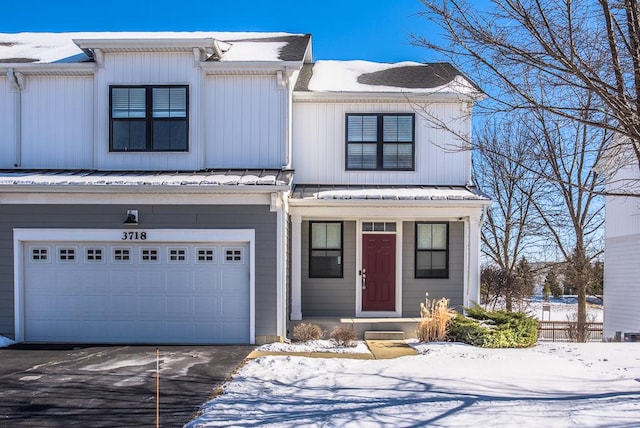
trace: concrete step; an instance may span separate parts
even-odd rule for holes
[[[364,340],[405,340],[405,333],[402,331],[364,331]]]

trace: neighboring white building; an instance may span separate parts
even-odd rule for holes
[[[624,337],[624,333],[640,333],[640,197],[605,196],[605,247],[604,270],[604,320],[605,338]],[[606,191],[627,194],[640,194],[640,171],[635,157],[624,155],[613,147],[609,149],[610,156],[597,166],[606,174]],[[618,153],[614,154],[615,149]]]
[[[471,184],[471,154],[459,137],[424,118],[434,117],[463,135],[471,132],[471,109],[483,92],[449,64],[381,64],[362,61],[313,61],[309,34],[196,32],[190,33],[0,33],[0,334],[22,341],[156,343],[260,343],[288,336],[292,322],[310,318],[415,318],[426,291],[433,298],[448,297],[454,307],[468,306],[479,299],[479,250],[481,217],[490,200]]]

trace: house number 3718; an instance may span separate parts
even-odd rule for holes
[[[130,241],[135,240],[146,240],[147,238],[147,233],[145,232],[133,231],[124,231],[126,232],[122,232],[122,240],[126,240]]]

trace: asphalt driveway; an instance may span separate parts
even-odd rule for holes
[[[23,346],[0,349],[0,427],[155,427],[156,407],[156,346]],[[201,404],[207,401],[215,388],[221,384],[255,347],[249,346],[160,346],[160,427],[180,427],[192,419]]]

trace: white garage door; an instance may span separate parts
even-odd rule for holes
[[[31,341],[93,343],[250,343],[250,293],[248,244],[236,243],[197,244],[189,243],[155,243],[151,244],[112,242],[80,243],[58,242],[30,242],[25,245],[24,258],[24,306],[25,340]]]

